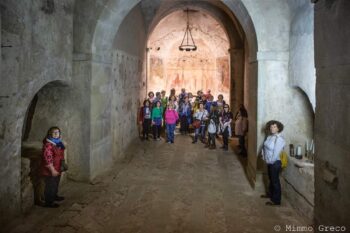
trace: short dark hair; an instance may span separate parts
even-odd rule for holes
[[[284,125],[280,122],[276,120],[269,120],[271,121],[267,122],[266,126],[266,130],[270,131],[269,130],[271,125],[276,125],[278,129],[278,132],[282,132],[284,128]]]
[[[150,105],[151,103],[147,98],[145,101],[144,99],[143,105],[146,106],[147,101]]]
[[[47,132],[46,138],[48,138],[52,137],[53,131],[55,130],[59,130],[59,132],[61,137],[61,131],[59,127],[55,126],[51,127],[50,127]]]

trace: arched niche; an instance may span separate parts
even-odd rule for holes
[[[43,86],[34,96],[27,109],[23,125],[21,145],[21,208],[24,213],[34,204],[40,205],[43,204],[43,191],[44,185],[41,178],[41,173],[42,143],[48,129],[53,126],[58,126],[62,132],[62,139],[68,143],[65,158],[73,172],[79,166],[74,159],[74,150],[70,150],[71,145],[73,145],[72,139],[74,136],[70,126],[73,122],[70,120],[74,119],[74,111],[75,105],[72,96],[73,91],[67,83],[62,81],[52,81]],[[64,185],[67,174],[63,173],[60,184]]]

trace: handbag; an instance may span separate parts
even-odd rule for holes
[[[201,121],[197,119],[195,119],[192,124],[194,129],[196,129],[200,128],[201,124]]]
[[[61,162],[61,167],[60,168],[61,172],[64,172],[68,170],[68,166],[64,159],[62,159]]]
[[[203,118],[204,114],[203,112],[202,115],[201,120],[195,119],[193,123],[192,124],[194,129],[197,129],[201,127],[201,122]]]
[[[282,150],[284,151],[281,151],[280,156],[281,165],[282,169],[287,167],[288,163],[288,156],[286,152],[287,151]]]

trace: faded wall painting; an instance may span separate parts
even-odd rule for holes
[[[190,13],[190,23],[192,35],[198,49],[190,52],[180,51],[178,48],[181,43],[185,31],[186,23],[186,18],[183,11],[176,11],[164,18],[155,28],[148,41],[150,69],[148,73],[149,91],[155,91],[166,90],[167,94],[174,87],[179,94],[181,88],[185,88],[189,92],[195,93],[199,90],[206,92],[210,89],[212,93],[216,98],[218,94],[223,94],[225,99],[229,101],[230,79],[229,54],[228,52],[229,46],[228,39],[224,30],[216,20],[206,13],[198,11]]]

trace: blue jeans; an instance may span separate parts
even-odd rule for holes
[[[272,202],[276,204],[280,204],[281,202],[281,186],[279,178],[279,174],[281,170],[281,162],[282,161],[278,160],[272,164],[269,164],[267,165],[268,169],[268,174],[270,182],[269,185],[270,198]]]
[[[174,142],[174,133],[176,125],[177,124],[166,124],[167,134],[167,141]]]
[[[205,125],[201,125],[199,128],[195,129],[195,136],[194,141],[197,141],[199,134],[201,137],[202,142],[205,138],[205,131],[206,127]]]

